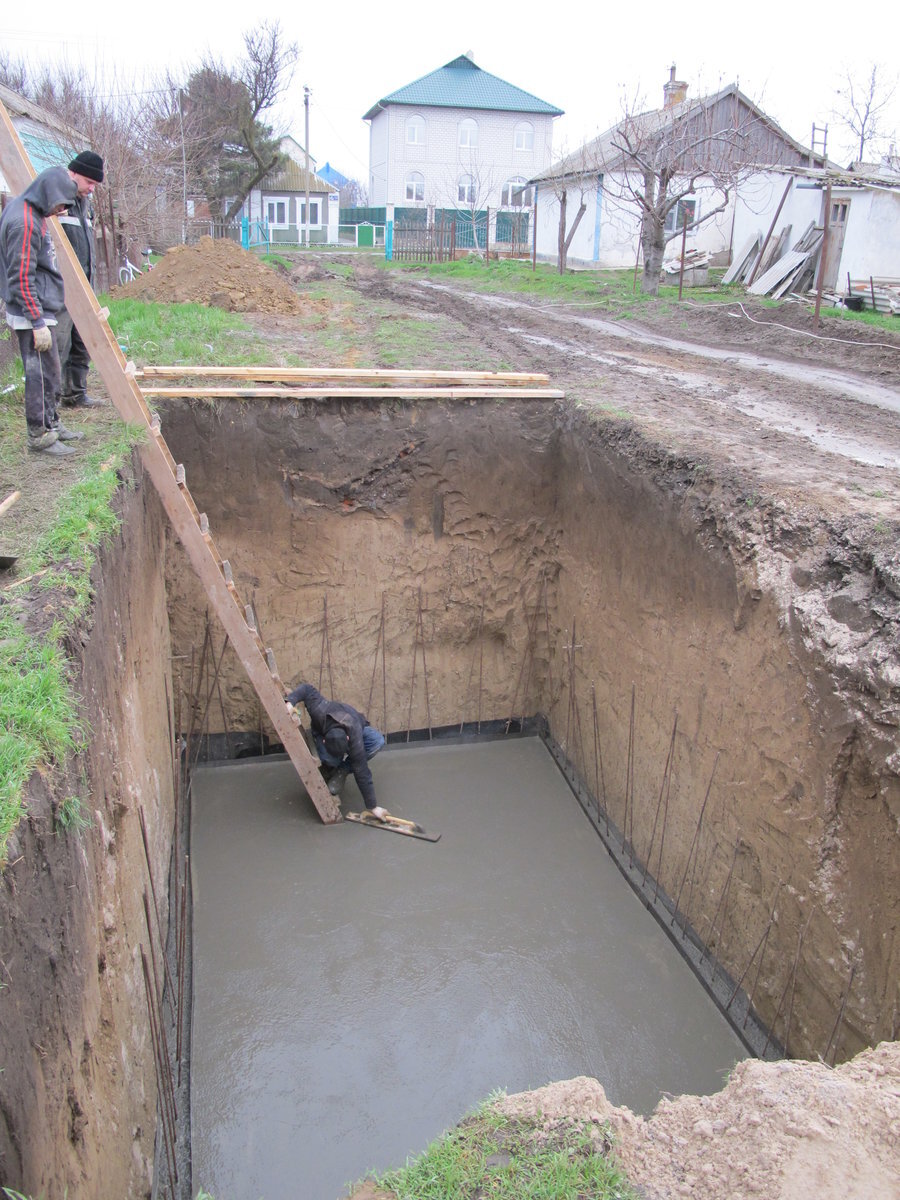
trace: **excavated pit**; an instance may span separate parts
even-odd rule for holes
[[[878,622],[895,620],[896,599],[870,566],[813,521],[751,531],[722,488],[694,464],[661,454],[624,426],[594,422],[574,405],[524,401],[169,404],[162,412],[165,434],[287,682],[306,677],[361,708],[396,739],[515,729],[524,717],[543,735],[599,836],[590,840],[599,859],[608,851],[731,1020],[794,1057],[840,1062],[897,1034],[900,894],[894,850],[900,801],[889,658],[879,657]],[[177,886],[166,898],[166,873],[180,877],[171,835],[182,827],[169,731],[205,730],[190,746],[213,758],[277,748],[244,673],[213,623],[205,646],[208,602],[137,464],[135,491],[122,492],[122,532],[102,554],[92,626],[72,650],[90,736],[87,767],[95,832],[84,844],[53,837],[54,798],[35,775],[28,820],[11,842],[4,903],[3,1076],[0,1181],[27,1193],[150,1196],[154,1152],[161,1159],[154,1060],[141,958],[149,936],[142,899],[154,872],[163,930],[183,902]]]
[[[771,560],[758,563],[716,511],[688,464],[635,460],[634,449],[568,406],[521,400],[374,402],[171,404],[163,426],[218,542],[288,685],[305,678],[348,700],[395,737],[537,717],[600,832],[609,824],[626,874],[637,875],[725,976],[723,1001],[739,983],[763,1029],[795,1056],[843,1059],[894,1033],[898,949],[885,933],[897,924],[897,883],[892,851],[897,793],[890,728],[872,721],[820,655],[801,619],[803,594],[788,603]],[[227,755],[266,726],[239,664],[224,654],[208,725]],[[200,651],[206,600],[178,552],[169,556],[168,581],[173,641],[185,673]],[[804,574],[804,537],[787,531],[780,567],[815,591],[823,582]]]

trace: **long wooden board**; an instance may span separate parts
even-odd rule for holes
[[[319,382],[342,381],[356,384],[369,383],[407,383],[472,385],[476,384],[511,387],[549,384],[550,376],[544,373],[400,369],[311,368],[250,366],[184,366],[160,365],[145,367],[137,371],[137,378],[159,379],[220,378],[253,380],[260,382],[292,381]]]
[[[338,803],[330,794],[320,774],[317,759],[310,753],[300,731],[299,717],[285,705],[283,685],[271,656],[250,624],[231,577],[188,490],[183,470],[177,466],[147,405],[107,322],[108,311],[102,310],[58,221],[49,221],[65,286],[66,305],[119,414],[127,423],[145,428],[148,436],[141,450],[143,463],[172,524],[260,700],[323,821],[330,824],[342,820]],[[16,194],[23,192],[36,174],[4,106],[0,102],[0,169]]]
[[[216,398],[326,399],[331,398],[382,399],[396,398],[411,399],[447,399],[456,400],[479,399],[527,399],[554,400],[563,398],[564,393],[559,389],[542,388],[430,387],[386,387],[368,388],[364,386],[354,387],[253,387],[227,386],[198,387],[187,385],[181,386],[141,387],[144,397],[169,398],[181,397]]]

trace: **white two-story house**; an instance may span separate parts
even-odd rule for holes
[[[562,114],[562,110],[479,68],[468,53],[377,101],[363,117],[370,125],[369,203],[374,206],[392,206],[402,210],[491,212],[493,223],[498,212],[517,212],[531,207],[531,192],[526,182],[551,164],[554,119]]]

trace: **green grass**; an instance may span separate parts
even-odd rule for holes
[[[636,1194],[607,1152],[612,1145],[607,1135],[598,1149],[588,1133],[589,1125],[564,1127],[547,1134],[542,1121],[505,1117],[488,1101],[474,1114],[464,1119],[457,1128],[437,1140],[419,1157],[403,1167],[376,1177],[378,1186],[392,1192],[401,1200],[481,1200],[482,1196],[498,1200],[632,1200],[636,1200]]]
[[[86,611],[91,599],[91,570],[100,547],[119,526],[112,501],[121,484],[120,472],[143,433],[114,420],[103,435],[79,445],[78,477],[58,494],[49,520],[20,559],[19,574],[36,576],[32,586],[49,594],[43,608],[44,633],[26,628],[28,591],[15,588],[4,592],[0,615],[0,863],[5,859],[9,835],[21,818],[24,788],[33,770],[54,766],[81,745],[85,732],[80,722],[78,699],[72,691],[64,645],[67,635]],[[240,316],[201,306],[145,303],[135,299],[104,299],[110,309],[110,325],[129,354],[144,363],[211,362],[232,365],[267,361],[266,349]],[[0,389],[0,463],[13,479],[23,454],[22,373],[18,358],[4,368]],[[57,828],[76,833],[87,821],[78,798],[69,798],[57,808]]]
[[[182,363],[202,365],[240,365],[265,362],[265,351],[252,329],[240,315],[198,304],[168,304],[147,302],[138,299],[102,297],[102,302],[110,308],[109,323],[125,354],[142,365],[172,365]]]
[[[60,802],[55,815],[55,821],[59,830],[66,832],[80,833],[89,827],[91,823],[91,818],[82,799],[77,795],[73,795]]]
[[[57,624],[44,640],[35,639],[27,633],[14,613],[5,609],[0,612],[0,845],[4,858],[7,839],[20,818],[22,791],[31,772],[40,765],[58,762],[75,746],[80,730],[75,704],[67,680],[67,666],[62,645],[62,630]]]

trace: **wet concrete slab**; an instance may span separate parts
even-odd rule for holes
[[[515,1092],[584,1073],[599,1078],[611,1100],[648,1114],[664,1092],[712,1093],[745,1051],[676,950],[620,876],[540,740],[387,749],[371,763],[380,803],[443,836],[436,845],[355,825],[321,826],[289,761],[280,756],[196,769],[193,785],[194,990],[192,1060],[193,1183],[223,1200],[333,1200],[366,1171],[400,1165],[496,1089]],[[352,779],[343,796],[344,811],[363,807]]]

